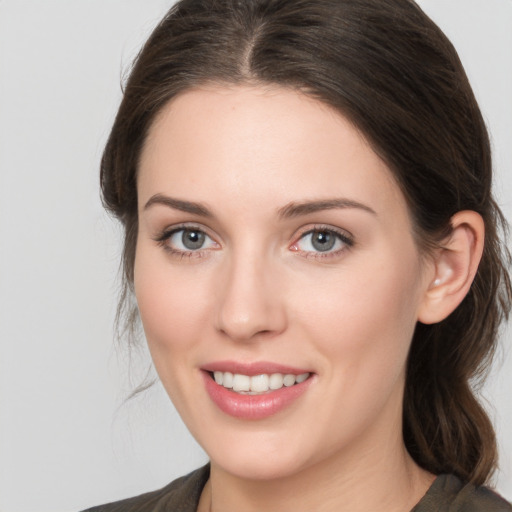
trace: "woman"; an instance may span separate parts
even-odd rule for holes
[[[437,28],[411,0],[182,0],[169,12],[145,45],[134,66],[102,162],[102,188],[105,206],[124,223],[125,309],[134,294],[154,364],[167,391],[191,432],[209,455],[211,464],[159,491],[95,510],[177,510],[184,511],[317,510],[406,511],[511,510],[510,505],[484,486],[496,465],[495,432],[469,385],[490,363],[500,323],[510,310],[511,289],[506,254],[498,239],[503,218],[491,195],[491,157],[485,125],[455,50]]]

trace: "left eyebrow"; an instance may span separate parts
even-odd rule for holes
[[[306,215],[320,211],[335,209],[359,209],[374,215],[377,215],[375,211],[370,207],[359,202],[343,198],[334,198],[336,199],[318,200],[319,201],[292,202],[279,209],[278,213],[281,218],[291,218]]]

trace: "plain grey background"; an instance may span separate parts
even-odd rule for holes
[[[154,489],[205,462],[206,457],[190,437],[159,385],[124,406],[123,401],[145,372],[148,361],[145,349],[129,357],[125,348],[114,348],[112,328],[118,283],[119,229],[102,210],[98,196],[98,161],[121,95],[119,82],[139,46],[172,2],[161,0],[0,0],[0,512],[66,512]],[[495,153],[497,197],[508,217],[512,219],[512,0],[425,0],[419,3],[452,39],[465,65],[491,132]],[[503,333],[504,346],[485,392],[500,437],[501,467],[496,486],[508,499],[512,499],[512,356],[510,347],[512,328]]]

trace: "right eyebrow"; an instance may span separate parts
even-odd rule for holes
[[[210,218],[214,216],[207,207],[199,203],[182,200],[161,194],[155,194],[148,200],[144,206],[144,211],[155,205],[162,205],[174,209],[200,216]]]

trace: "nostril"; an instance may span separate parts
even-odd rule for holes
[[[261,340],[270,338],[283,331],[286,327],[286,316],[282,294],[275,288],[277,284],[270,286],[267,279],[248,277],[252,272],[246,272],[241,275],[244,268],[238,267],[229,280],[223,282],[223,292],[216,304],[215,323],[216,330],[226,337],[239,342]]]

